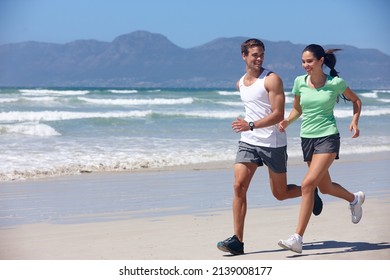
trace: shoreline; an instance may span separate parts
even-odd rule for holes
[[[107,175],[124,174],[153,173],[180,171],[193,171],[216,170],[231,170],[233,173],[234,160],[222,160],[220,161],[216,161],[169,166],[146,168],[141,168],[128,170],[92,171],[83,171],[73,174],[49,175],[33,177],[25,179],[5,180],[0,181],[0,186],[6,184],[41,181],[57,179],[62,180],[76,176],[96,175],[101,176]],[[364,161],[366,160],[373,161],[390,159],[390,151],[382,151],[378,152],[357,154],[341,154],[339,159],[334,162],[337,163],[343,163]],[[306,168],[306,164],[303,160],[301,156],[288,157],[288,164],[287,168],[290,166],[297,166],[302,165],[303,168]]]

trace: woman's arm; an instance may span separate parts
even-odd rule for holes
[[[302,113],[302,109],[300,105],[300,96],[296,95],[295,95],[294,99],[294,103],[293,108],[289,115],[287,119],[282,120],[279,124],[279,130],[283,132],[284,132],[287,127],[293,122],[300,117]]]
[[[358,127],[359,118],[361,113],[362,103],[358,96],[348,87],[347,88],[343,93],[345,97],[347,97],[353,104],[353,116],[349,129],[354,132],[353,133],[352,138],[356,138],[360,136],[360,131]]]

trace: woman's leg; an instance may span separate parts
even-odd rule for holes
[[[325,176],[328,174],[328,170],[331,165],[336,157],[336,153],[332,153],[330,154],[313,154],[312,160],[309,164],[309,168],[302,183],[301,190],[302,188],[302,198],[301,205],[296,233],[303,236],[310,219],[314,203],[314,190],[317,185],[318,187],[320,182],[325,185],[326,184],[331,184],[330,176]]]
[[[295,198],[301,196],[301,187],[294,184],[287,184],[287,173],[277,173],[268,168],[271,191],[274,197],[278,200],[283,200],[291,198]]]
[[[311,212],[314,202],[314,197],[313,190],[317,185],[323,193],[327,193],[354,203],[350,205],[352,217],[352,222],[356,224],[361,220],[362,214],[362,204],[364,203],[365,197],[364,193],[360,192],[353,194],[348,191],[338,184],[332,182],[328,170],[335,158],[336,154],[332,153],[333,154],[314,154],[310,163],[309,161],[309,168],[302,183],[302,199],[298,223],[295,234],[288,239],[279,241],[277,244],[283,248],[291,250],[298,253],[302,253],[302,238],[303,236],[311,216]]]
[[[349,202],[349,203],[353,202],[355,197],[353,193],[350,192],[344,188],[339,184],[335,182],[331,182],[331,178],[330,177],[329,172],[327,172],[322,179],[318,186],[319,189],[321,193],[331,195],[345,200]]]
[[[361,191],[354,194],[350,192],[337,183],[331,181],[330,176],[328,171],[319,184],[319,188],[322,193],[331,195],[345,200],[349,202],[350,206],[352,222],[356,224],[361,220],[362,216],[362,205],[365,199],[365,194]]]

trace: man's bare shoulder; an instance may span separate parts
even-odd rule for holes
[[[269,91],[273,91],[280,92],[283,87],[283,82],[279,75],[273,72],[268,75],[267,76],[264,82],[264,84],[267,90]],[[282,91],[283,93],[283,90]]]
[[[274,72],[270,72],[266,77],[266,79],[274,79],[281,80],[280,76],[276,73]]]

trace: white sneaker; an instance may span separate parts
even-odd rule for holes
[[[355,224],[359,223],[362,217],[362,204],[364,203],[365,199],[365,194],[362,192],[360,191],[356,193],[353,194],[358,197],[358,200],[356,204],[355,205],[351,205],[349,206],[351,211],[352,218],[352,222]]]
[[[302,253],[302,242],[299,242],[298,238],[294,235],[291,235],[289,239],[285,240],[280,240],[278,243],[279,246],[285,249],[287,249],[293,251],[297,253]]]

